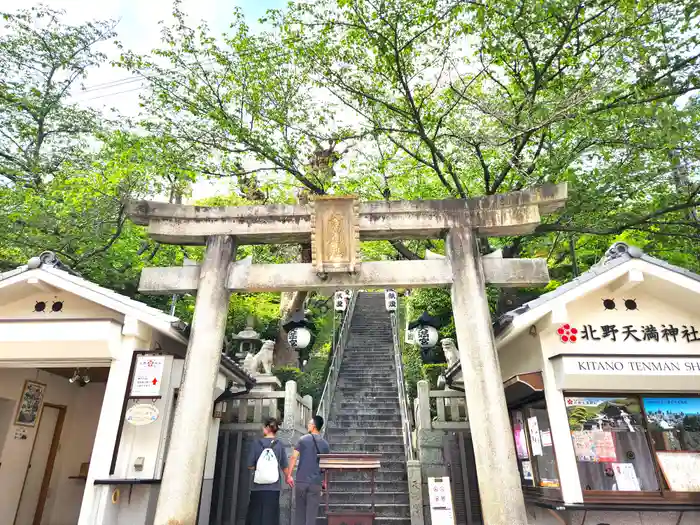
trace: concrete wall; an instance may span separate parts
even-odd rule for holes
[[[59,449],[54,465],[49,494],[44,511],[44,525],[74,525],[77,521],[84,488],[84,481],[67,479],[78,474],[81,463],[89,462],[105,385],[98,383],[91,383],[82,388],[68,382],[66,378],[35,369],[0,369],[0,397],[14,400],[13,417],[26,378],[47,384],[43,402],[67,407]],[[19,427],[11,424],[5,437],[5,445],[0,454],[1,469],[0,474],[0,515],[11,524],[17,509],[38,426],[32,427]],[[27,439],[16,439],[23,434]],[[17,429],[22,433],[15,436]]]
[[[120,321],[124,318],[121,314],[75,295],[42,283],[42,288],[23,285],[13,287],[3,292],[3,302],[0,306],[0,319],[27,319],[46,320],[96,318],[111,319]],[[42,312],[34,312],[36,302],[46,302],[46,309]],[[57,301],[63,302],[63,306],[60,312],[52,312],[52,304]]]
[[[644,511],[634,512],[599,511],[557,511],[531,506],[527,506],[528,525],[697,525],[700,521],[700,512],[648,512]]]
[[[526,333],[498,349],[502,378],[504,381],[511,378],[515,375],[538,371],[542,369],[542,353],[538,336],[532,336]]]

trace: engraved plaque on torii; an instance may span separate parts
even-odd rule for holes
[[[324,273],[355,272],[359,264],[359,206],[353,197],[344,196],[340,197],[331,196],[315,197],[312,202],[313,210],[311,218],[312,261],[317,273]]]

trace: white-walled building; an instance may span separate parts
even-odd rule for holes
[[[531,524],[608,525],[687,525],[700,523],[700,276],[647,255],[638,249],[618,242],[599,264],[573,281],[503,316],[495,325],[501,371],[510,412],[517,459]],[[462,380],[459,363],[446,372],[448,385],[459,390]]]
[[[83,279],[64,268],[49,252],[17,269],[0,275],[0,488],[0,522],[18,525],[144,525],[152,521],[161,476],[167,456],[168,440],[188,342],[180,320]],[[218,420],[212,416],[199,522],[207,524],[218,432]],[[233,382],[233,390],[247,391],[255,381],[228,358],[223,357],[214,400]]]

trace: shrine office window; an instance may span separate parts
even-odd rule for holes
[[[648,493],[657,497],[674,497],[674,493],[684,493],[683,497],[695,499],[694,492],[700,498],[700,397],[653,397],[630,395],[616,397],[604,396],[565,397],[567,412],[581,485],[584,493],[594,497],[596,491]]]
[[[512,428],[522,485],[534,489],[554,489],[559,490],[560,485],[546,404],[545,400],[539,400],[511,410],[510,413]]]

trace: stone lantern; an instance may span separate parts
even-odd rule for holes
[[[253,316],[248,316],[246,320],[246,327],[237,334],[232,337],[233,341],[239,343],[238,350],[235,354],[235,356],[239,362],[243,361],[247,353],[255,354],[262,344],[259,333],[255,331],[254,326],[255,320]]]

